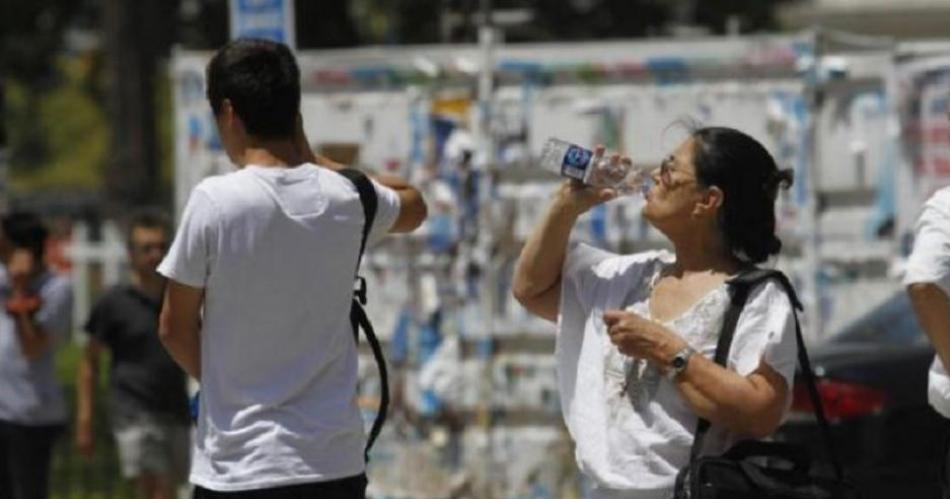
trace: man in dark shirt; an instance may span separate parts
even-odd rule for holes
[[[109,416],[118,447],[123,476],[136,480],[142,499],[172,499],[188,468],[189,426],[184,374],[161,345],[157,330],[165,279],[155,271],[167,249],[170,229],[164,216],[150,212],[140,212],[130,220],[128,234],[128,249],[132,283],[114,286],[95,304],[85,328],[89,336],[79,371],[76,445],[82,454],[90,458],[94,451],[93,414],[99,355],[104,347],[111,353]]]

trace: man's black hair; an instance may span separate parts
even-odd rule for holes
[[[26,249],[30,251],[38,261],[42,261],[45,251],[45,244],[49,234],[48,230],[42,221],[36,214],[29,212],[13,212],[3,216],[0,220],[3,235],[13,248]]]
[[[168,238],[172,233],[171,224],[168,216],[162,211],[156,208],[139,208],[132,213],[126,220],[125,228],[126,244],[132,245],[132,236],[133,232],[136,228],[157,229],[161,229]]]
[[[266,40],[254,39],[238,39],[227,44],[214,55],[207,67],[207,98],[216,116],[221,113],[223,100],[228,99],[236,113],[241,119],[249,135],[262,139],[276,139],[289,138],[294,135],[300,104],[300,72],[293,54],[286,45]]]

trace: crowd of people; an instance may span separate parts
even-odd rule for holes
[[[130,218],[126,229],[131,280],[106,291],[84,321],[87,338],[79,368],[74,434],[76,449],[87,457],[96,452],[94,425],[100,357],[110,353],[108,411],[123,476],[134,480],[143,498],[170,499],[185,480],[193,484],[194,498],[364,498],[366,433],[357,403],[357,345],[354,336],[354,281],[363,244],[371,246],[388,234],[414,231],[428,216],[420,191],[394,175],[369,175],[369,193],[343,174],[343,166],[311,152],[300,113],[300,74],[292,52],[280,43],[245,39],[231,42],[214,55],[207,67],[207,95],[225,151],[237,170],[201,181],[192,192],[175,233],[163,214],[146,210]],[[782,250],[775,232],[775,200],[794,180],[754,138],[732,128],[697,128],[654,171],[643,214],[669,241],[672,249],[621,255],[570,242],[572,226],[587,210],[616,198],[616,192],[565,181],[521,253],[514,277],[513,294],[527,310],[556,324],[559,386],[564,420],[575,443],[578,469],[589,479],[591,498],[665,499],[672,496],[677,475],[689,463],[699,421],[710,422],[701,454],[719,455],[740,440],[768,438],[784,420],[790,401],[797,359],[795,301],[775,279],[755,285],[735,322],[733,344],[722,366],[713,360],[736,277],[765,264]],[[70,282],[44,266],[45,227],[35,214],[10,213],[0,222],[0,293],[5,305],[0,314],[0,498],[47,498],[52,447],[67,427],[67,409],[54,370],[54,355],[73,325]],[[920,322],[938,351],[931,371],[930,400],[939,413],[950,415],[950,190],[946,187],[926,203],[904,280]],[[191,427],[186,376],[202,384]],[[609,164],[627,164],[630,159],[612,155]]]

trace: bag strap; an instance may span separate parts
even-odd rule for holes
[[[354,297],[351,308],[350,319],[355,331],[358,326],[362,329],[371,348],[376,363],[380,378],[380,404],[368,436],[364,452],[364,461],[369,462],[369,453],[380,433],[387,417],[390,402],[388,378],[388,373],[385,360],[380,343],[370,322],[363,308]]]
[[[364,215],[364,223],[362,231],[361,242],[356,264],[355,274],[360,287],[356,292],[361,304],[365,305],[367,301],[365,280],[359,274],[359,270],[370,231],[374,222],[378,204],[378,200],[376,192],[371,180],[364,174],[358,170],[350,168],[338,169],[338,173],[347,178],[354,185],[359,195]]]
[[[781,285],[792,304],[799,363],[826,448],[837,479],[843,479],[842,468],[831,438],[830,428],[826,418],[823,405],[818,393],[814,375],[803,338],[797,311],[804,309],[786,275],[780,271],[773,269],[752,268],[727,281],[731,297],[717,345],[714,361],[718,364],[725,367],[739,317],[752,289],[758,284],[768,279],[775,279]],[[690,463],[697,459],[710,425],[708,420],[700,418],[697,424],[695,436],[690,455]]]
[[[714,356],[714,362],[726,368],[728,355],[740,315],[747,299],[751,286],[746,286],[734,281],[746,274],[744,273],[733,280],[727,281],[730,297],[729,305],[725,313],[722,326]],[[711,424],[707,419],[700,418],[697,423],[693,444],[690,453],[690,462],[695,461],[699,456],[707,432]]]
[[[358,287],[354,292],[350,313],[350,319],[355,339],[358,343],[358,331],[362,329],[370,346],[379,372],[381,392],[380,399],[380,405],[370,431],[364,451],[364,458],[368,463],[370,449],[380,434],[388,412],[389,399],[388,373],[381,345],[363,307],[367,302],[367,292],[365,279],[359,275],[359,269],[370,231],[374,222],[378,204],[375,188],[369,178],[358,170],[348,168],[337,171],[351,181],[359,194],[364,216],[364,222],[359,253],[357,259],[355,275]]]

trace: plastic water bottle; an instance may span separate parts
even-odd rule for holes
[[[196,425],[199,416],[200,400],[200,391],[197,391],[191,398],[190,396],[188,407],[189,411],[189,415],[191,419],[192,423]]]
[[[612,165],[609,159],[609,153],[598,159],[592,150],[555,138],[549,138],[543,147],[540,159],[541,167],[564,177],[574,179],[592,187],[613,189],[620,195],[625,195],[641,193],[648,178],[647,170],[628,164],[619,163]]]

